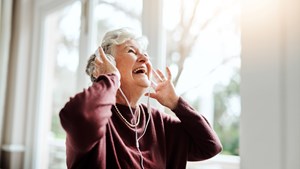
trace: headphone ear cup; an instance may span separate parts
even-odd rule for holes
[[[114,57],[110,54],[105,54],[109,61],[115,66],[116,66],[116,63]],[[103,63],[102,57],[101,59],[100,54],[98,50],[98,48],[95,52],[96,57],[98,57]]]
[[[112,55],[108,54],[106,54],[106,56],[111,63],[115,66],[116,66],[116,62],[114,57]]]

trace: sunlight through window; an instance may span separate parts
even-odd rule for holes
[[[239,0],[232,0],[228,1],[222,0],[197,0],[193,1],[175,0],[165,0],[164,5],[164,26],[166,30],[167,50],[166,48],[167,63],[170,67],[174,75],[174,83],[179,94],[186,99],[200,112],[204,114],[213,126],[220,138],[223,145],[223,150],[222,155],[232,155],[232,158],[228,157],[226,162],[230,161],[234,164],[230,167],[217,157],[201,165],[202,168],[209,169],[213,167],[215,169],[234,169],[238,168],[239,159],[234,157],[239,155],[239,117],[241,109],[240,100],[240,53],[241,49],[240,40],[240,24],[239,20],[240,12]],[[189,168],[196,167],[190,163]],[[218,159],[217,162],[209,162]]]

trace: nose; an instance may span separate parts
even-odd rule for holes
[[[147,54],[139,54],[139,56],[137,60],[139,62],[144,63],[149,62],[149,58]]]

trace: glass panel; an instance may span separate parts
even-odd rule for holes
[[[240,81],[240,52],[241,48],[240,41],[240,24],[239,19],[240,11],[239,0],[197,0],[193,1],[177,0],[164,0],[164,26],[166,30],[167,50],[167,65],[169,65],[174,76],[174,83],[179,94],[191,103],[197,110],[205,115],[213,126],[220,138],[224,147],[222,154],[235,155],[239,155],[239,117],[241,109],[240,100],[240,91],[239,87]],[[226,168],[222,163],[206,163],[206,166],[202,164],[201,168]],[[237,164],[230,168],[238,168]],[[236,162],[237,160],[230,160]]]
[[[65,145],[65,133],[61,126],[58,114],[60,110],[69,99],[69,97],[75,94],[76,84],[77,70],[79,62],[79,44],[80,28],[81,6],[80,1],[76,1],[71,4],[53,12],[46,16],[44,27],[45,28],[44,35],[44,39],[43,56],[45,59],[44,65],[43,63],[45,81],[43,87],[44,91],[43,100],[43,112],[45,120],[44,126],[44,141],[48,142],[48,147],[43,147],[42,153],[43,155],[41,164],[42,168],[61,169],[66,168]]]
[[[140,0],[99,0],[97,6],[96,6],[94,11],[95,21],[95,25],[97,26],[96,31],[96,35],[95,44],[92,44],[93,49],[96,49],[97,45],[100,45],[102,39],[104,35],[108,30],[115,29],[123,27],[129,27],[134,29],[140,32],[142,31],[141,21],[142,7],[142,1]]]

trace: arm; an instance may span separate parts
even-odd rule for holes
[[[173,139],[179,139],[176,141],[176,145],[181,144],[189,144],[188,151],[188,160],[204,160],[212,157],[219,153],[222,149],[222,146],[218,137],[211,127],[207,121],[204,116],[200,115],[188,104],[181,98],[176,94],[174,87],[171,81],[172,77],[170,70],[167,67],[167,79],[161,71],[154,72],[154,76],[158,85],[155,88],[155,92],[149,94],[152,98],[156,99],[159,103],[167,107],[173,111],[180,120],[181,121],[176,121],[172,120],[168,122],[169,126],[170,141],[173,142]]]
[[[106,131],[106,126],[111,116],[111,107],[115,102],[116,91],[117,91],[119,84],[119,79],[114,73],[109,75],[102,75],[98,77],[97,82],[93,83],[89,88],[71,98],[69,101],[60,112],[60,118],[62,126],[66,130],[67,134],[67,139],[69,143],[73,146],[73,149],[83,152],[89,151],[97,142],[100,138],[104,136]]]
[[[218,137],[206,119],[195,110],[187,103],[181,98],[180,98],[176,107],[172,110],[180,120],[183,128],[183,132],[187,133],[189,140],[188,160],[192,161],[199,160],[204,160],[212,157],[216,155],[222,151],[222,146],[220,141]]]

